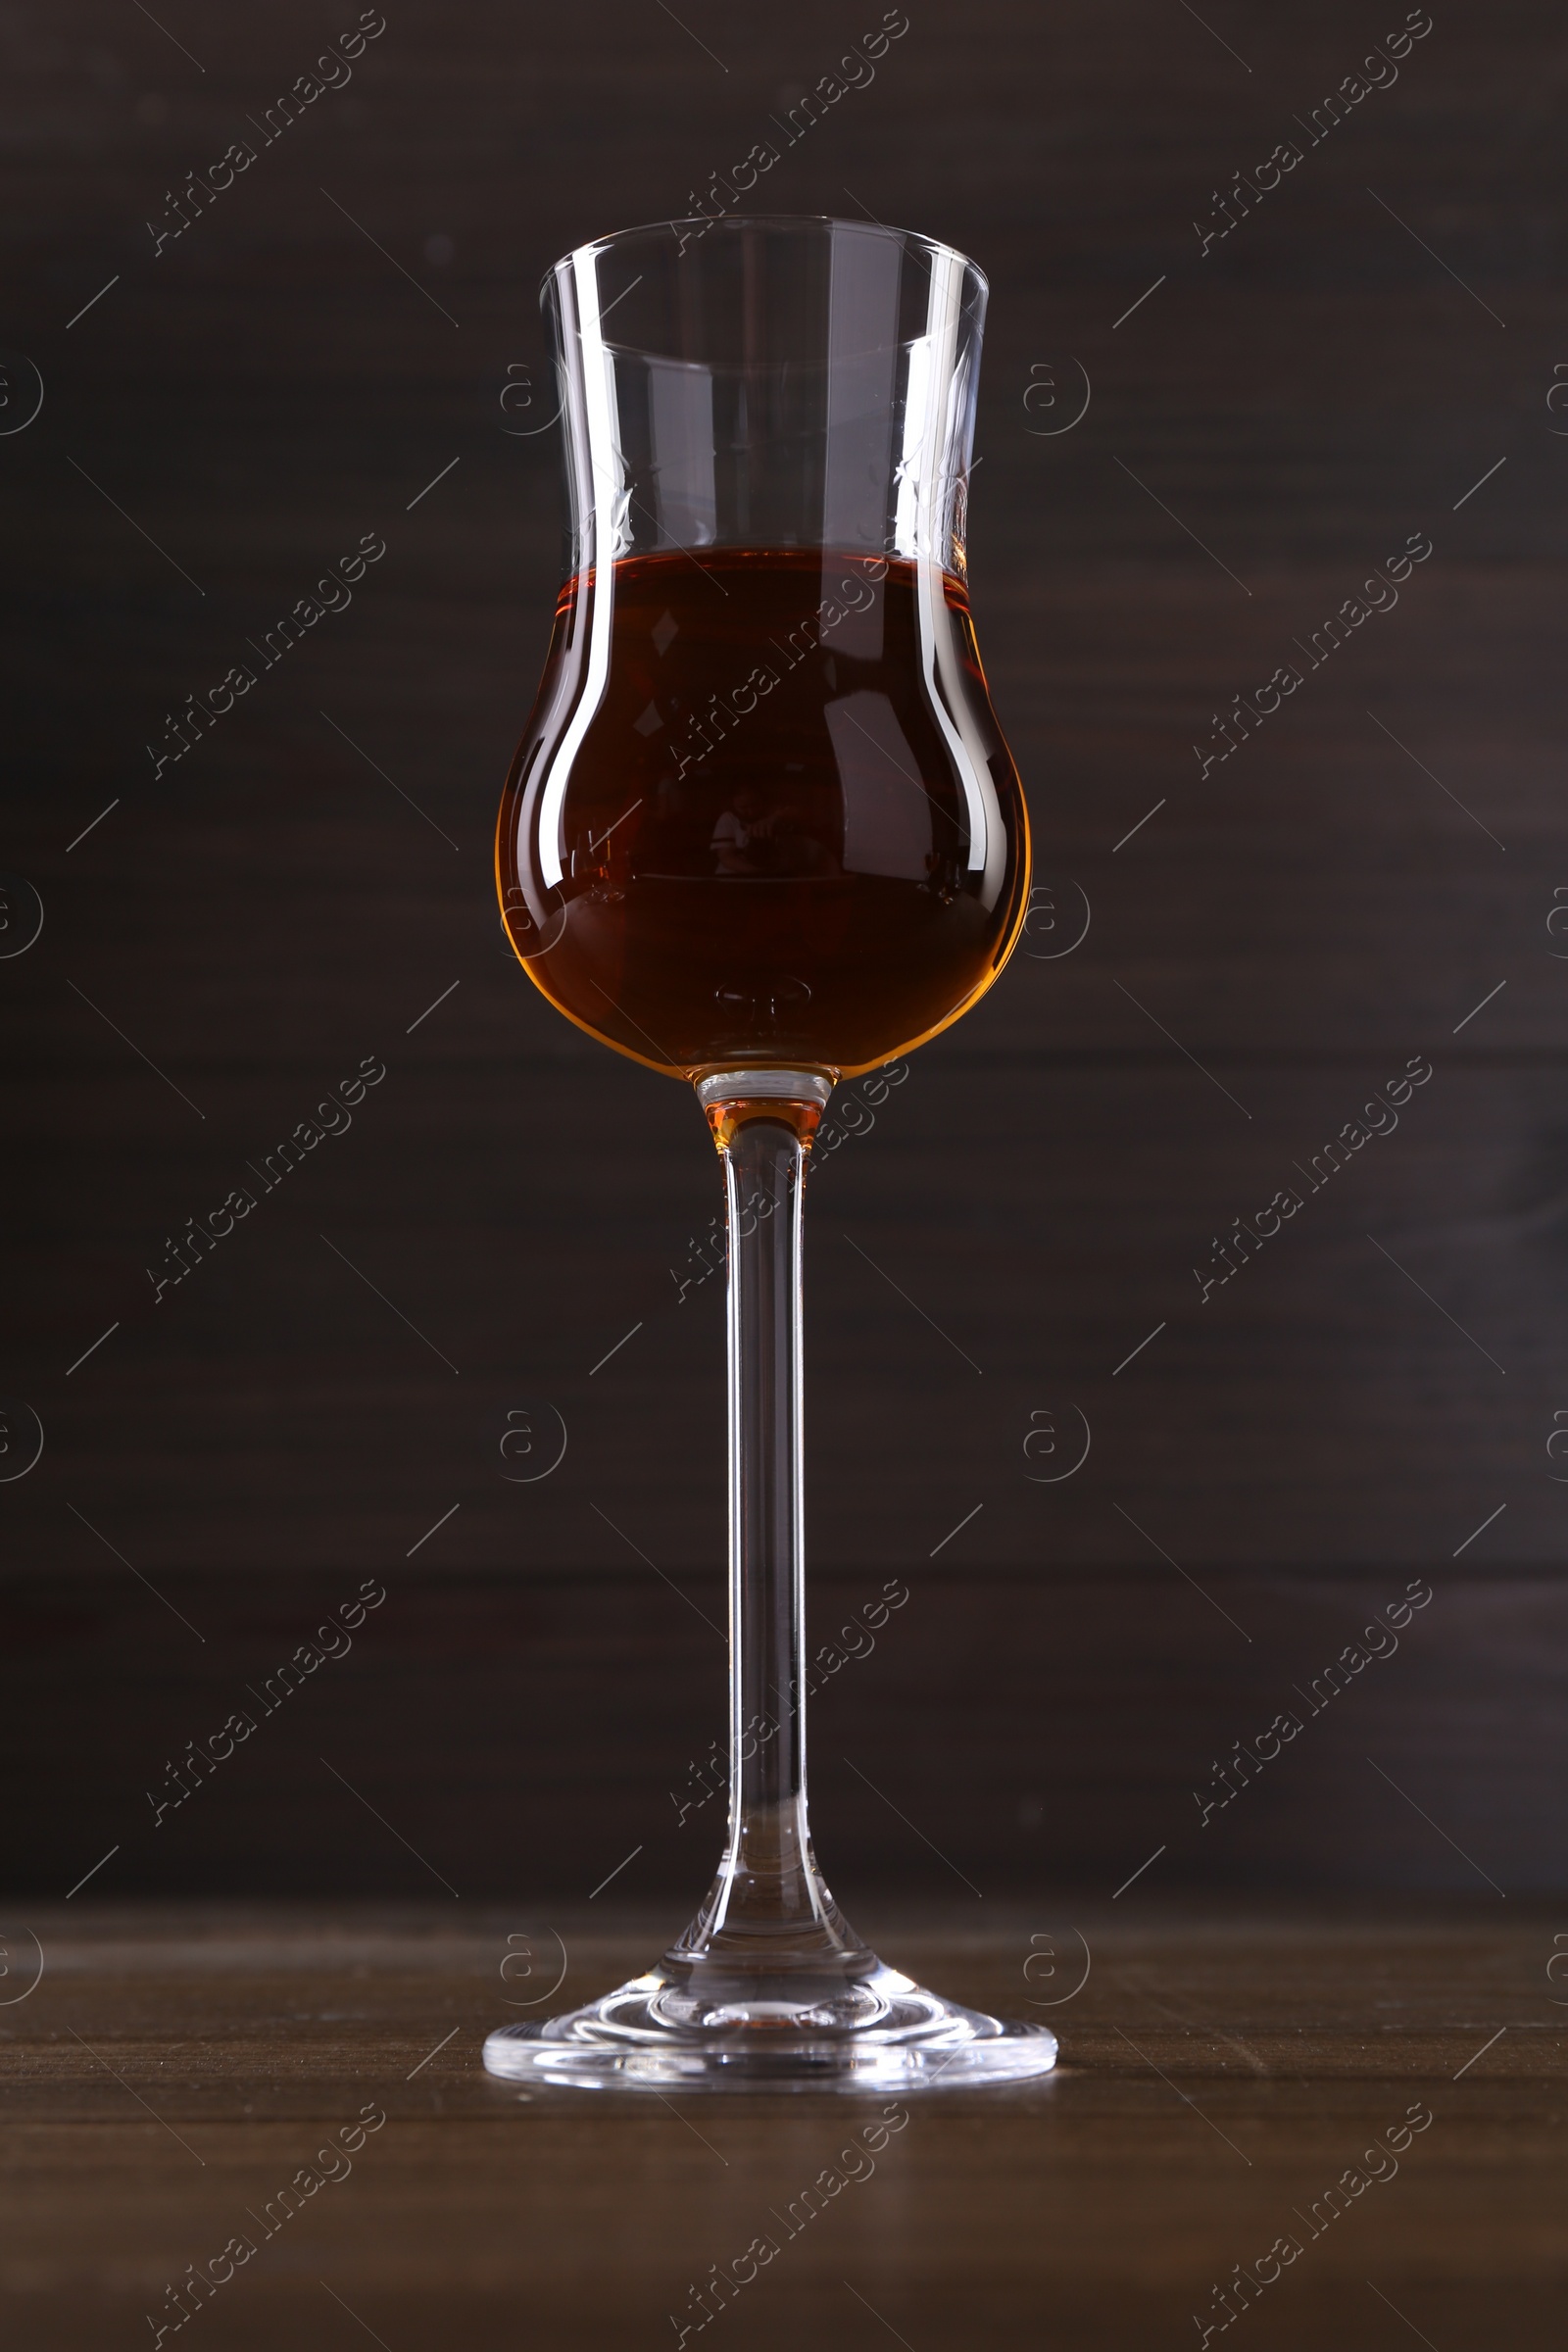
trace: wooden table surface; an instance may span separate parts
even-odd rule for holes
[[[392,2352],[675,2344],[702,2278],[765,2234],[779,2251],[709,2326],[733,2346],[1072,2347],[1074,2352],[1196,2344],[1237,2264],[1266,2277],[1233,2326],[1250,2352],[1338,2351],[1530,2352],[1561,2342],[1568,2269],[1563,2172],[1566,1992],[1546,1972],[1565,1940],[1544,1906],[1413,1903],[1388,1908],[1176,1906],[1136,1897],[1100,1906],[863,1919],[885,1952],[949,1992],[1056,2024],[1063,2063],[1039,2086],[910,2097],[873,2156],[880,2100],[522,2093],[482,2074],[481,2035],[539,1985],[542,2014],[607,1985],[652,1956],[678,1922],[653,1914],[527,1919],[479,1908],[74,1905],[9,1922],[4,2034],[7,2342],[25,2352],[148,2343],[176,2314],[165,2290],[240,2235],[257,2247],[185,2325],[209,2351],[350,2352],[368,2336]],[[333,2174],[267,2239],[258,2220],[303,2167]],[[790,2206],[829,2167],[842,2183],[819,2215],[785,2233]],[[363,2118],[374,2128],[348,2159],[317,2159],[328,2138]],[[1274,2278],[1268,2250],[1283,2237],[1300,2247]]]

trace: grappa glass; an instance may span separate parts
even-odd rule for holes
[[[1029,898],[1024,797],[985,689],[965,595],[965,505],[986,288],[978,269],[947,246],[866,221],[735,217],[656,224],[585,244],[560,262],[543,284],[560,375],[571,538],[548,665],[502,801],[497,857],[503,917],[523,967],[556,1006],[606,1045],[695,1086],[723,1160],[728,1239],[730,1579],[730,1823],[717,1876],[694,1922],[649,1972],[571,2014],[491,2033],[484,2062],[497,2076],[597,2087],[879,2090],[1027,2078],[1054,2064],[1054,2036],[960,2008],[882,1963],[839,1913],[812,1855],[806,1800],[801,1268],[803,1185],[811,1139],[835,1081],[901,1055],[955,1020],[992,985],[1016,941]]]

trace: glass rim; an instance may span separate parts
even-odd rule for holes
[[[732,231],[749,227],[795,230],[843,230],[879,237],[947,257],[974,275],[988,298],[991,290],[989,277],[979,264],[958,248],[920,231],[906,229],[870,219],[858,220],[829,215],[733,213],[716,220],[701,214],[661,218],[584,240],[558,258],[542,274],[539,284],[541,300],[553,285],[559,270],[569,264],[579,251],[598,255],[629,241],[693,226],[705,233],[710,230]]]

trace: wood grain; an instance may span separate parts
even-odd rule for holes
[[[525,2332],[589,2347],[662,2338],[695,2284],[765,2231],[781,2251],[712,2328],[771,2352],[803,2337],[848,2352],[888,2328],[920,2351],[944,2340],[1035,2345],[1044,2321],[1089,2348],[1184,2338],[1220,2285],[1287,2233],[1301,2246],[1250,2318],[1254,2334],[1291,2352],[1333,2336],[1351,2352],[1382,2352],[1411,2328],[1451,2352],[1554,2344],[1563,2283],[1556,2176],[1565,2035],[1547,1978],[1552,1919],[1429,1907],[1399,1912],[1231,1910],[1210,1902],[1202,1915],[1150,1903],[1134,1922],[1095,1906],[1066,1920],[1019,1908],[972,1928],[936,1909],[868,1920],[884,1947],[959,1996],[1016,2010],[1047,1997],[1063,2045],[1059,2074],[1038,2087],[912,2098],[870,2171],[791,2239],[777,2218],[879,2109],[867,2101],[653,2100],[513,2091],[479,2071],[479,2038],[505,2012],[499,1969],[512,1934],[555,1976],[559,1933],[568,1957],[559,2004],[642,1963],[669,1924],[664,1919],[403,1908],[101,1907],[34,1917],[49,1962],[37,1993],[4,2013],[9,2313],[38,2352],[138,2334],[172,2283],[240,2233],[258,2249],[201,2311],[205,2334],[243,2349],[289,2340],[329,2352],[367,2330],[406,2352],[460,2340],[489,2352]],[[363,2115],[387,2119],[302,2211],[264,2239],[266,2206],[335,2131]],[[1331,2222],[1324,2192],[1353,2166],[1363,2185]],[[1399,2144],[1405,2116],[1432,2120]]]

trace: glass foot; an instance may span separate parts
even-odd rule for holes
[[[812,1984],[795,1976],[695,1985],[687,1970],[655,1969],[590,2004],[541,2024],[508,2025],[489,2034],[483,2052],[487,2071],[506,2080],[589,2088],[736,2091],[907,2091],[1020,2081],[1045,2075],[1056,2064],[1057,2040],[1043,2025],[1007,2023],[948,2001],[867,1955],[868,1967]]]

